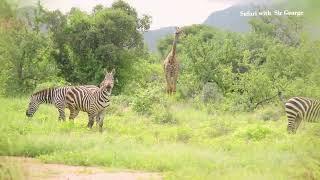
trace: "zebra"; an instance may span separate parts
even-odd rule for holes
[[[73,121],[76,116],[78,115],[79,111],[87,112],[88,116],[88,122],[87,127],[91,129],[94,123],[94,119],[96,116],[96,120],[99,125],[99,129],[102,133],[103,122],[104,118],[105,110],[109,105],[109,97],[111,94],[114,84],[114,80],[115,68],[110,73],[106,71],[105,78],[100,85],[100,88],[92,92],[88,88],[81,86],[76,86],[71,88],[67,91],[66,98],[66,105],[70,111],[70,115],[69,119]]]
[[[29,117],[33,117],[34,113],[36,112],[40,105],[44,103],[48,104],[52,104],[58,109],[59,115],[59,120],[65,120],[65,110],[64,112],[65,106],[65,99],[67,91],[72,87],[69,86],[65,86],[67,87],[56,87],[44,89],[37,92],[31,95],[29,103],[28,108],[26,111],[26,116]],[[88,88],[90,91],[94,91],[98,89],[98,87],[93,85],[85,85],[84,87]]]
[[[320,117],[320,101],[309,98],[303,97],[294,97],[290,99],[285,103],[285,109],[288,120],[288,122],[287,129],[288,133],[296,133],[297,130],[302,120],[305,120],[309,122],[316,122]]]

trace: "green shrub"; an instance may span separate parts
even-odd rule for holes
[[[257,125],[253,126],[250,126],[247,128],[243,130],[240,130],[240,132],[238,132],[238,135],[246,140],[259,141],[263,140],[264,139],[273,132],[268,128],[263,126]]]
[[[132,106],[133,110],[139,113],[144,114],[150,115],[152,112],[153,106],[160,103],[164,101],[165,97],[163,96],[165,96],[163,91],[158,84],[153,85],[152,83],[150,86],[149,86],[145,89],[140,89],[134,97],[133,99]]]
[[[181,127],[177,129],[177,141],[181,141],[182,142],[187,143],[192,136],[192,132],[191,128],[184,126],[185,127]]]
[[[268,134],[271,134],[271,130],[268,128],[260,126],[254,126],[256,127],[251,127],[247,129],[246,130],[244,136],[245,134],[245,138],[247,138],[249,140],[259,141],[266,138]]]
[[[161,105],[155,106],[152,113],[153,114],[153,118],[152,118],[155,123],[162,124],[177,124],[178,122],[178,120],[176,119],[167,104],[164,107],[162,103]]]
[[[212,82],[208,82],[203,86],[202,95],[201,93],[202,99],[202,101],[205,103],[213,103],[220,102],[223,97],[223,95],[220,89],[216,83]]]
[[[262,109],[257,112],[257,119],[260,119],[266,121],[272,120],[275,121],[279,120],[281,116],[285,114],[284,111],[283,107],[279,107],[281,106],[277,107],[266,107]]]

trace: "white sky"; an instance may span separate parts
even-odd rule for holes
[[[152,20],[151,29],[156,29],[161,27],[172,26],[179,26],[195,24],[201,24],[213,11],[221,10],[233,5],[242,0],[124,0],[136,9],[139,15],[147,14],[152,16]],[[95,5],[100,4],[108,7],[112,4],[113,0],[42,0],[44,6],[50,10],[59,9],[63,12],[67,12],[73,7],[78,7],[83,10],[90,12]]]

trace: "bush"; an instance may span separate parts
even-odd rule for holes
[[[271,130],[268,128],[260,126],[254,126],[256,127],[251,127],[245,130],[244,137],[248,140],[259,141],[266,138],[267,136],[267,135],[271,134]]]
[[[223,95],[220,89],[216,83],[212,82],[208,82],[203,86],[202,95],[202,101],[205,103],[213,103],[221,101],[221,100],[223,97]]]
[[[178,128],[177,131],[177,140],[182,142],[187,143],[192,136],[192,129],[188,127],[180,127],[182,128]]]
[[[177,124],[178,122],[176,118],[175,118],[173,114],[170,110],[169,106],[166,103],[165,105],[161,104],[157,106],[156,105],[153,109],[152,115],[153,113],[153,118],[152,118],[155,123],[162,124]]]
[[[138,90],[136,95],[135,95],[133,99],[132,106],[133,110],[139,113],[144,114],[150,115],[152,112],[153,106],[160,103],[161,102],[163,102],[165,97],[163,90],[160,88],[161,86],[157,84],[150,84],[146,89],[142,89]]]
[[[267,121],[271,120],[275,121],[279,120],[282,115],[284,115],[284,111],[283,107],[266,107],[262,109],[257,112],[257,118],[262,120]]]

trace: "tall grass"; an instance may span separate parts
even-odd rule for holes
[[[32,119],[25,118],[25,112],[27,105],[27,98],[15,99],[1,98],[0,119],[0,155],[25,156],[38,158],[46,162],[61,163],[75,165],[92,165],[160,172],[168,179],[320,179],[320,125],[305,123],[296,135],[287,135],[286,130],[286,120],[282,113],[279,117],[265,119],[264,110],[253,113],[209,113],[204,109],[194,108],[190,105],[169,100],[169,106],[164,110],[169,112],[175,120],[173,124],[162,121],[155,121],[153,115],[145,115],[132,111],[131,107],[121,103],[115,97],[113,104],[106,115],[104,133],[100,134],[96,126],[91,130],[86,129],[87,117],[85,113],[81,113],[74,123],[57,121],[58,117],[57,111],[53,106],[43,105]],[[270,114],[273,108],[266,113]]]

